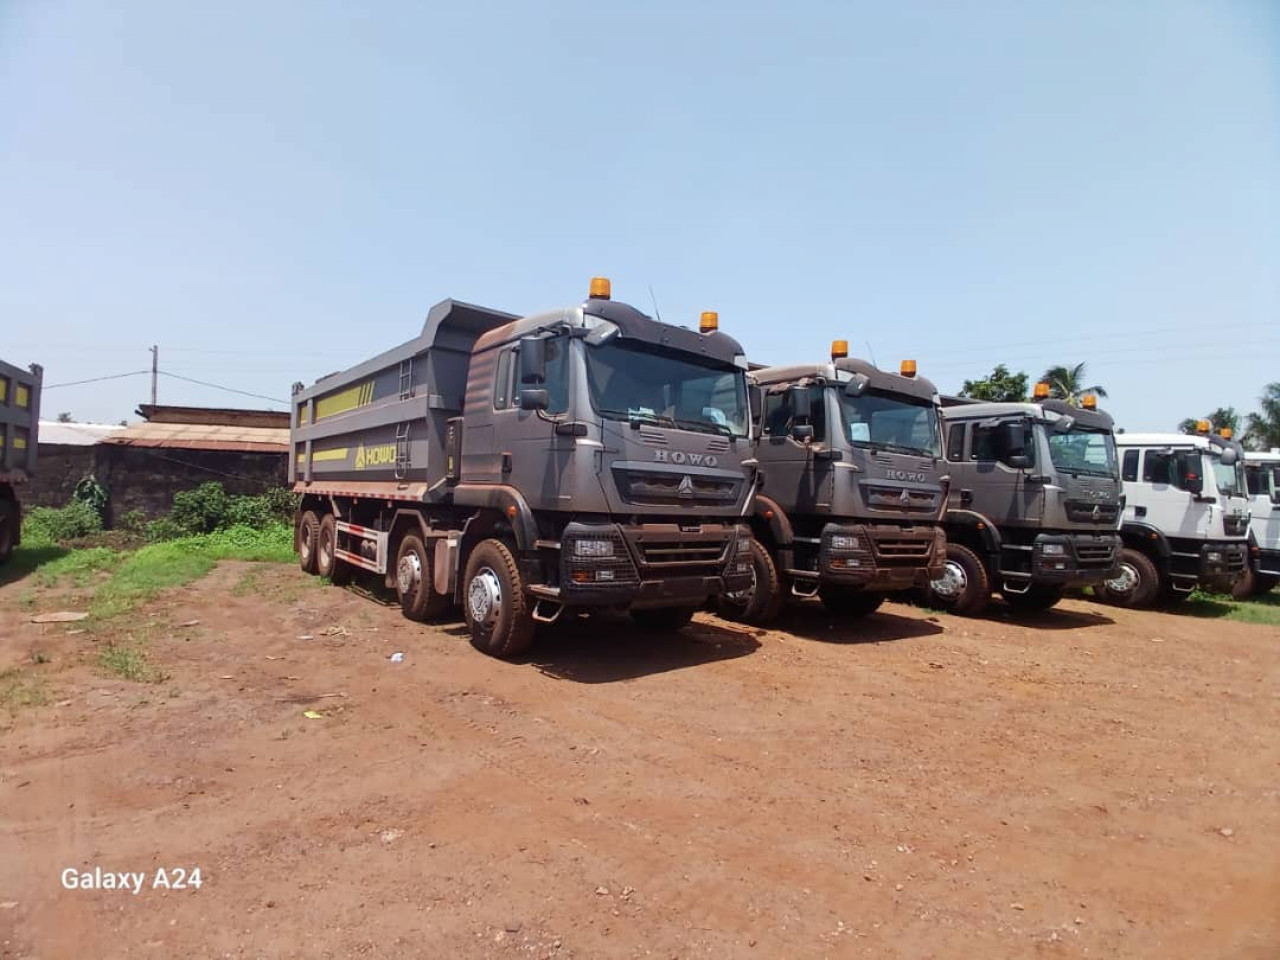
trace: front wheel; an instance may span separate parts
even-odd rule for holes
[[[753,538],[751,544],[752,583],[747,589],[724,594],[716,599],[714,606],[718,615],[727,620],[744,623],[762,625],[774,620],[780,611],[785,599],[781,581],[772,557],[764,546]]]
[[[959,544],[948,542],[946,546],[946,557],[942,575],[926,588],[926,603],[931,607],[948,611],[962,616],[978,616],[986,609],[990,596],[990,583],[986,568],[980,557],[973,550]]]
[[[1055,606],[1062,599],[1063,591],[1059,586],[1033,585],[1024,593],[1017,593],[1002,589],[1002,596],[1007,604],[1015,610],[1026,612],[1038,612],[1047,610]]]
[[[397,594],[403,615],[410,620],[422,621],[439,617],[448,612],[451,606],[451,598],[436,592],[434,588],[432,568],[426,546],[418,534],[406,534],[398,547],[395,571]]]
[[[1098,590],[1100,598],[1116,606],[1135,608],[1150,607],[1161,592],[1160,576],[1153,562],[1143,553],[1128,547],[1121,549],[1118,557],[1119,571],[1116,577],[1103,582]]]
[[[534,621],[516,559],[506,544],[496,539],[486,539],[477,545],[469,556],[465,574],[464,615],[469,629],[471,644],[481,652],[500,659],[507,659],[517,656],[528,648],[534,640]]]
[[[673,607],[671,608],[643,609],[631,610],[630,615],[637,628],[648,633],[675,633],[690,623],[694,613],[694,608],[684,607]]]
[[[845,617],[859,617],[866,616],[876,611],[883,604],[885,597],[883,593],[866,591],[838,585],[826,585],[819,588],[819,596],[826,610],[834,615]]]

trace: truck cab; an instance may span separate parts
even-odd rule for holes
[[[410,617],[422,620],[460,604],[475,647],[494,656],[513,657],[531,644],[535,622],[552,623],[566,611],[625,609],[642,628],[679,629],[707,599],[750,584],[748,514],[756,482],[745,358],[738,342],[718,330],[718,316],[704,313],[698,330],[660,322],[611,297],[608,280],[596,277],[582,305],[519,317],[448,300],[432,309],[420,338],[295,394],[295,489],[304,496],[299,519],[300,563],[341,580],[356,568],[384,575]]]
[[[1052,608],[1067,588],[1098,584],[1115,573],[1120,543],[1118,532],[1121,495],[1112,417],[1096,408],[1096,399],[1089,395],[1079,407],[1048,397],[1048,386],[1038,383],[1034,402],[974,402],[957,398],[944,399],[943,419],[947,464],[952,478],[944,521],[948,543],[946,569],[927,589],[928,604],[964,615],[980,615],[996,589],[1013,608],[1032,611]]]
[[[846,341],[834,342],[831,363],[757,368],[750,374],[754,389],[760,393],[757,451],[761,474],[752,516],[753,540],[753,589],[721,598],[720,613],[730,618],[762,623],[775,616],[787,596],[818,596],[833,613],[855,616],[873,612],[888,594],[922,586],[939,573],[944,553],[944,540],[939,521],[945,496],[935,386],[917,375],[912,360],[897,375],[847,355]]]
[[[1244,467],[1250,508],[1250,566],[1235,591],[1236,597],[1261,594],[1271,590],[1280,580],[1280,448],[1274,448],[1267,452],[1244,452]]]
[[[1135,607],[1179,601],[1199,587],[1230,592],[1235,582],[1245,574],[1248,561],[1249,506],[1241,447],[1233,441],[1206,433],[1196,435],[1169,433],[1125,433],[1117,436],[1126,500],[1121,531],[1124,544],[1116,577],[1108,579],[1100,592],[1103,598],[1117,605]]]

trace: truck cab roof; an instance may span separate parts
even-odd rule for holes
[[[1080,426],[1088,429],[1113,430],[1114,422],[1110,414],[1097,410],[1088,410],[1070,405],[1066,401],[1053,399],[1030,402],[969,401],[962,398],[946,397],[943,401],[943,415],[946,420],[979,419],[1024,415],[1033,419],[1047,421],[1069,416]]]
[[[1203,450],[1211,448],[1223,449],[1231,446],[1239,447],[1235,443],[1217,436],[1210,435],[1171,433],[1156,433],[1124,433],[1116,435],[1116,445],[1122,447],[1186,447]]]
[[[846,357],[822,364],[809,364],[778,366],[766,366],[753,369],[750,375],[753,381],[763,387],[788,384],[809,380],[824,380],[832,382],[846,382],[858,374],[865,376],[871,389],[911,396],[936,403],[937,391],[932,381],[921,377],[908,377],[878,368],[866,361],[856,358]]]
[[[1268,451],[1246,451],[1244,454],[1244,460],[1248,463],[1275,463],[1280,464],[1280,448],[1274,448]]]

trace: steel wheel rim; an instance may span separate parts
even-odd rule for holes
[[[1104,581],[1107,589],[1117,594],[1126,595],[1135,591],[1140,581],[1140,577],[1135,566],[1129,563],[1121,561],[1119,573],[1115,578]]]
[[[963,566],[954,560],[948,559],[944,563],[942,576],[931,582],[933,592],[944,599],[955,600],[963,594],[968,585],[968,578]]]
[[[503,599],[501,582],[492,568],[485,566],[476,572],[468,586],[468,610],[474,623],[485,628],[491,627],[497,620]]]
[[[332,564],[334,557],[334,546],[332,537],[326,537],[322,530],[319,540],[319,560],[322,565],[327,566]]]
[[[745,608],[749,607],[754,598],[758,585],[758,579],[755,565],[753,562],[750,566],[750,585],[742,590],[726,592],[725,597],[730,603]]]
[[[397,586],[401,595],[406,596],[411,595],[418,587],[422,580],[422,565],[416,551],[410,551],[401,557],[397,565]]]
[[[300,534],[300,552],[304,559],[309,560],[314,552],[315,548],[313,531],[309,525],[304,524]]]

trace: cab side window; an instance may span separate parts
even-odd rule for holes
[[[789,393],[785,391],[765,395],[762,432],[769,436],[789,436],[794,414]],[[814,429],[814,442],[823,442],[826,437],[826,416],[824,391],[813,390],[810,422]]]
[[[1006,463],[1011,451],[1005,448],[1002,425],[984,426],[975,424],[972,429],[970,445],[969,460]],[[1033,465],[1035,460],[1034,437],[1028,425],[1023,432],[1023,452],[1028,458],[1028,465]]]
[[[947,438],[947,460],[953,462],[964,462],[964,441],[965,423],[956,423],[949,426]]]
[[[1127,481],[1136,482],[1138,474],[1138,467],[1140,451],[1136,450],[1126,450],[1124,454],[1122,468],[1122,480]]]
[[[1263,496],[1268,494],[1266,483],[1266,478],[1261,467],[1252,467],[1246,466],[1246,476],[1248,492],[1250,496]]]
[[[1178,475],[1175,459],[1172,454],[1148,450],[1144,453],[1142,481],[1151,483],[1178,486]]]

